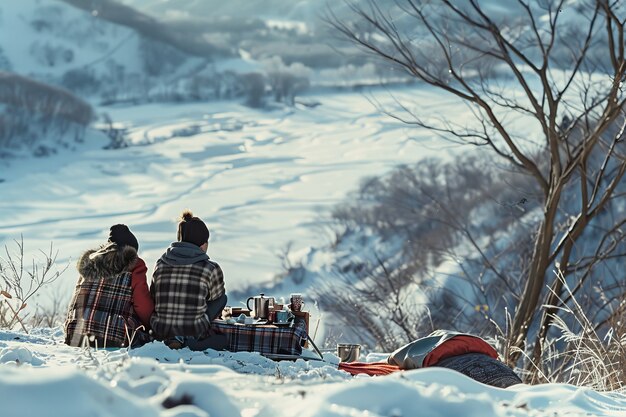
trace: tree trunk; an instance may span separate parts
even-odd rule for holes
[[[512,346],[523,351],[527,345],[528,332],[539,303],[542,291],[545,285],[546,272],[550,265],[550,250],[554,235],[554,223],[561,194],[562,186],[558,183],[550,187],[544,208],[544,218],[540,226],[535,242],[531,264],[526,282],[520,299],[520,303],[515,315],[511,331]],[[520,357],[521,351],[510,352],[510,365],[514,366]]]

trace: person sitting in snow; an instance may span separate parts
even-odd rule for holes
[[[126,225],[118,224],[111,227],[108,242],[98,248],[84,252],[77,263],[79,277],[64,326],[65,334],[65,343],[71,346],[115,347],[136,346],[146,342],[149,338],[147,332],[154,305],[147,283],[146,276],[147,269],[144,261],[138,257],[138,241]]]
[[[390,355],[387,361],[390,365],[395,365],[404,370],[435,366],[454,370],[485,384],[501,388],[506,388],[513,385],[522,383],[521,379],[505,364],[499,360],[497,351],[483,339],[477,336],[453,331],[440,329],[434,331],[427,336],[416,340],[399,348]]]
[[[188,347],[193,350],[202,350],[210,348],[223,350],[226,346],[226,337],[213,331],[211,327],[211,321],[219,317],[228,300],[225,292],[223,271],[217,263],[211,260],[207,254],[208,242],[210,234],[206,225],[200,218],[193,216],[192,211],[184,210],[178,225],[177,241],[173,242],[157,262],[153,274],[151,289],[155,302],[155,311],[151,319],[151,325],[154,336],[172,348]]]
[[[386,362],[341,362],[338,368],[354,375],[362,374],[373,375],[384,375],[403,370],[410,370],[431,367],[442,367],[456,371],[484,384],[500,388],[506,388],[523,382],[512,369],[498,359],[498,353],[491,345],[481,338],[475,335],[440,329],[434,331],[429,335],[413,341],[399,348],[389,355]]]

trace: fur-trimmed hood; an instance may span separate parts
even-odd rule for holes
[[[138,258],[136,249],[131,246],[125,246],[120,249],[116,243],[107,243],[99,248],[86,251],[80,258],[77,264],[77,268],[80,275],[87,281],[111,278],[116,276],[123,272],[131,271],[135,264]]]

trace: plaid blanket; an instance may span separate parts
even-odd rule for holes
[[[216,331],[226,335],[228,338],[228,350],[232,352],[242,351],[257,352],[264,354],[277,354],[300,355],[302,352],[302,347],[307,337],[304,322],[298,321],[291,327],[279,327],[271,325],[266,325],[250,326],[239,324],[228,324],[221,320],[212,321],[212,328]]]

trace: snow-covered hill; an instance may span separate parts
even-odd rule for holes
[[[317,36],[299,23],[292,25],[283,21],[262,19],[260,15],[230,16],[220,6],[213,11],[172,18],[167,11],[152,17],[126,6],[120,6],[113,0],[99,1],[88,4],[71,0],[25,0],[0,3],[0,70],[16,73],[42,82],[67,88],[76,94],[97,104],[104,103],[164,101],[192,101],[244,97],[250,87],[244,75],[253,71],[263,74],[279,71],[306,78],[313,85],[349,85],[360,82],[378,82],[380,77],[371,64],[365,67],[362,58],[351,58],[349,54],[340,54],[329,45],[330,38]]]
[[[100,17],[96,8],[90,13],[58,0],[25,0],[0,3],[0,69],[26,76],[45,83],[64,87],[81,96],[96,102],[112,102],[128,100],[142,101],[158,99],[172,100],[188,98],[194,94],[195,99],[202,98],[202,87],[197,85],[200,78],[206,79],[216,74],[215,68],[209,64],[212,59],[208,56],[194,56],[172,45],[146,35],[134,28],[113,23]]]
[[[194,16],[198,17],[211,15],[228,16],[237,16],[243,19],[254,17],[273,19],[295,20],[305,22],[315,23],[329,2],[323,1],[297,0],[268,0],[253,2],[242,0],[233,0],[226,2],[218,0],[202,0],[198,1],[178,0],[163,1],[147,0],[121,0],[122,3],[128,4],[146,13],[156,16],[162,16],[166,18],[174,18],[182,16]]]
[[[198,17],[214,15],[236,17],[243,19],[257,17],[274,21],[297,22],[303,23],[319,28],[323,23],[322,18],[329,9],[341,16],[349,16],[351,9],[347,3],[324,0],[265,0],[261,1],[231,0],[226,2],[218,0],[118,0],[122,3],[127,4],[150,15],[173,19],[183,17]],[[507,14],[516,4],[517,0],[481,0],[480,5],[493,13]],[[376,3],[383,9],[388,9],[398,4],[395,0],[377,0]]]
[[[90,68],[96,76],[112,70],[114,66],[123,66],[126,72],[142,72],[138,51],[139,47],[139,38],[133,30],[109,23],[56,0],[25,0],[17,2],[6,2],[0,5],[2,19],[0,23],[0,45],[8,62],[8,69],[33,78],[55,80],[61,79],[68,71],[79,68]]]
[[[346,86],[404,81],[404,76],[386,66],[377,66],[355,51],[354,46],[340,40],[323,18],[329,7],[341,18],[352,19],[353,14],[347,5],[313,1],[227,2],[205,1],[196,2],[140,0],[102,0],[88,3],[72,0],[24,0],[0,3],[0,70],[10,71],[50,84],[63,86],[78,95],[97,103],[164,101],[192,101],[245,96],[250,87],[242,74],[253,72],[270,75],[277,70],[306,78],[306,84],[313,86]],[[507,16],[516,2],[503,3],[490,0],[480,3],[494,15]],[[415,22],[401,18],[397,24],[413,27]],[[275,88],[266,84],[265,89]]]

